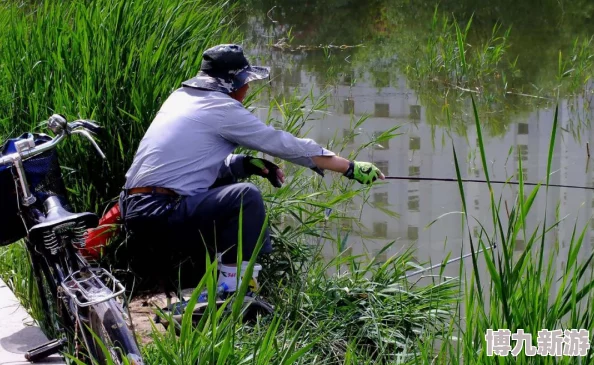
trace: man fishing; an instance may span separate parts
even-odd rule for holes
[[[208,49],[203,53],[201,67],[197,76],[186,81],[166,99],[140,143],[131,166],[126,175],[126,181],[120,197],[121,215],[129,231],[167,227],[168,232],[176,232],[176,237],[184,239],[183,245],[206,244],[210,249],[222,254],[219,264],[219,292],[231,293],[237,290],[236,278],[238,267],[237,252],[240,209],[242,205],[242,256],[245,263],[251,258],[265,220],[265,208],[261,194],[256,185],[238,181],[255,174],[267,179],[277,188],[286,180],[283,171],[275,164],[267,160],[231,153],[239,146],[259,151],[311,169],[322,174],[324,169],[340,173],[365,185],[386,177],[372,163],[347,160],[322,147],[311,139],[298,138],[287,132],[268,126],[244,107],[243,102],[251,81],[269,78],[269,69],[265,67],[251,66],[239,45],[223,44]],[[261,253],[270,253],[272,249],[267,229]],[[162,241],[164,251],[171,244]]]

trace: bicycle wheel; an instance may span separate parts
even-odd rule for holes
[[[127,358],[129,364],[134,365],[139,365],[144,364],[137,344],[132,332],[123,316],[122,311],[115,300],[113,299],[90,306],[88,313],[88,323],[91,331],[98,337],[100,342],[85,328],[91,348],[88,349],[92,356],[101,364],[106,364],[109,357],[115,364],[124,364],[123,359]],[[106,348],[105,352],[100,343]]]
[[[33,276],[35,280],[38,298],[31,299],[40,301],[43,312],[40,325],[48,337],[53,338],[57,338],[63,335],[67,336],[70,340],[73,338],[75,330],[75,320],[71,310],[72,307],[69,301],[58,294],[59,290],[59,278],[55,276],[55,270],[38,254],[29,252],[30,264],[31,262]]]

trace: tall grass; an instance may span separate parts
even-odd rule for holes
[[[205,0],[124,1],[114,0],[67,1],[3,2],[0,6],[0,131],[1,140],[25,132],[33,131],[48,132],[39,124],[53,113],[63,113],[68,119],[87,118],[95,120],[106,129],[99,137],[107,159],[104,163],[85,141],[75,142],[59,147],[69,189],[76,209],[100,211],[107,200],[117,195],[124,181],[124,175],[132,160],[138,143],[164,99],[174,89],[180,87],[182,81],[195,75],[199,69],[203,50],[216,44],[237,40],[237,33],[227,25],[234,15],[234,7],[225,2],[212,3]]]
[[[469,33],[473,20],[471,16],[464,26],[457,20],[445,15],[439,17],[437,5],[430,23],[430,30],[416,62],[403,64],[403,70],[411,79],[443,83],[448,86],[466,88],[480,91],[485,88],[491,88],[503,82],[505,84],[506,72],[512,73],[517,72],[515,59],[511,61],[506,60],[511,28],[502,31],[500,24],[495,24],[489,36],[480,44],[470,45]]]
[[[145,364],[216,364],[239,363],[266,364],[274,363],[283,364],[292,364],[302,357],[312,346],[313,342],[308,341],[303,347],[302,342],[297,336],[282,337],[280,330],[281,318],[276,314],[257,341],[253,341],[253,346],[241,346],[242,342],[238,336],[243,315],[247,309],[243,300],[248,288],[249,280],[243,280],[238,290],[220,306],[214,301],[217,282],[217,261],[211,261],[207,254],[206,259],[206,273],[193,291],[180,322],[175,321],[171,315],[157,310],[158,315],[169,323],[168,329],[164,334],[157,331],[153,322],[153,342],[145,351]],[[199,294],[205,289],[209,292],[208,304],[198,322],[193,317],[193,310],[196,306]],[[251,277],[257,256],[255,254],[248,262],[245,276]],[[263,229],[254,251],[259,252],[263,244]],[[237,262],[242,262],[242,243],[240,234]],[[81,361],[68,356],[77,364],[84,365]],[[244,212],[240,212],[240,223]],[[298,326],[293,326],[299,332]],[[107,354],[107,348],[102,349]]]
[[[33,319],[44,326],[44,330],[49,331],[49,328],[45,327],[44,319],[45,319],[35,280],[33,277],[33,271],[29,259],[29,255],[25,245],[22,241],[7,247],[0,247],[0,277],[13,292],[18,300],[22,303],[28,303],[24,307]]]
[[[231,301],[217,309],[212,301],[198,324],[191,329],[188,317],[183,317],[178,337],[172,325],[164,335],[154,330],[154,342],[144,349],[148,363],[173,364],[232,363],[279,364],[293,363],[306,364],[342,364],[357,359],[375,363],[390,363],[399,359],[413,358],[419,341],[442,331],[457,300],[455,280],[421,288],[412,288],[402,281],[411,252],[407,251],[380,264],[374,261],[361,263],[355,256],[340,256],[328,263],[313,262],[299,278],[304,281],[302,286],[275,285],[274,290],[280,293],[274,302],[276,309],[272,317],[264,317],[254,324],[239,325],[238,308],[243,297],[241,290]],[[197,286],[187,308],[193,308],[198,293],[205,288],[214,294],[216,279],[216,268],[209,263],[206,275]],[[349,266],[349,272],[338,276],[327,276],[327,267],[334,264]],[[225,313],[225,306],[232,306],[232,311]],[[171,318],[165,315],[165,319],[171,323]]]
[[[587,226],[581,228],[574,224],[572,235],[565,247],[561,247],[555,228],[569,223],[558,217],[548,217],[546,206],[543,221],[534,226],[528,226],[528,215],[535,214],[533,204],[542,193],[548,205],[549,190],[548,185],[552,170],[553,155],[557,134],[558,116],[555,112],[549,147],[547,173],[543,182],[527,192],[521,173],[518,177],[519,183],[515,201],[508,214],[502,210],[502,198],[497,198],[490,184],[487,161],[477,108],[472,99],[481,159],[489,189],[492,226],[485,222],[479,222],[481,230],[478,240],[473,237],[469,223],[477,218],[468,215],[459,163],[454,145],[453,154],[464,215],[463,219],[468,231],[468,240],[473,251],[497,244],[498,250],[486,251],[480,255],[473,255],[469,270],[469,280],[464,283],[464,303],[465,314],[460,313],[455,326],[450,330],[458,341],[442,343],[436,353],[427,347],[422,363],[447,364],[590,364],[594,356],[594,352],[591,347],[585,357],[528,356],[523,350],[517,357],[488,356],[485,337],[487,330],[509,329],[514,334],[519,328],[532,335],[532,345],[537,346],[538,331],[545,330],[587,329],[592,337],[594,330],[594,284],[593,267],[594,253],[583,244]],[[519,238],[525,242],[525,248],[517,253],[516,246]],[[487,272],[478,269],[479,262],[486,262]],[[561,259],[566,266],[557,265]],[[518,161],[521,172],[521,157]],[[517,344],[511,341],[512,348]]]

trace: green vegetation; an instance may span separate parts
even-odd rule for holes
[[[28,255],[24,242],[20,241],[9,246],[0,248],[0,277],[12,290],[19,301],[23,303],[29,303],[27,309],[33,319],[39,322],[43,322],[43,317],[41,302],[37,293],[37,288],[34,281],[32,269],[27,259]],[[47,330],[44,325],[43,329]]]
[[[474,218],[468,214],[463,184],[459,181],[460,195],[463,205],[463,222],[473,251],[497,244],[500,248],[498,255],[487,251],[483,253],[487,267],[487,273],[479,271],[477,264],[481,259],[472,255],[471,280],[464,284],[466,316],[460,317],[460,327],[453,328],[452,335],[460,339],[456,342],[445,342],[441,347],[435,364],[460,363],[462,358],[465,364],[588,364],[594,356],[593,346],[588,352],[587,357],[579,358],[529,357],[523,352],[517,357],[487,357],[484,339],[487,330],[508,329],[514,334],[519,328],[532,335],[532,345],[537,346],[536,339],[541,329],[587,329],[591,335],[594,330],[593,314],[594,306],[594,251],[585,245],[584,238],[588,226],[578,227],[574,223],[571,239],[561,244],[555,228],[562,225],[571,229],[569,222],[564,222],[562,217],[550,217],[545,213],[543,221],[533,226],[527,224],[529,217],[534,214],[534,203],[543,195],[541,190],[545,188],[544,197],[548,205],[549,185],[554,148],[558,138],[558,109],[554,117],[548,153],[547,178],[529,192],[520,173],[514,204],[508,214],[504,210],[501,198],[495,197],[489,183],[493,230],[486,228],[488,222],[479,222],[481,229],[479,238],[474,240],[470,227]],[[481,162],[489,182],[489,176],[487,162],[477,109],[473,99],[473,106],[479,141]],[[452,146],[458,180],[462,178],[454,145]],[[525,247],[517,252],[518,242],[525,242]],[[522,169],[522,158],[518,162],[518,169]],[[431,354],[430,347],[425,353]],[[426,357],[424,363],[430,358]]]
[[[40,123],[56,112],[65,115],[67,119],[84,118],[95,120],[106,129],[99,137],[107,158],[105,162],[88,150],[88,145],[83,141],[60,147],[61,157],[74,206],[78,209],[102,210],[107,201],[118,194],[124,180],[124,175],[134,156],[133,152],[165,97],[184,80],[196,74],[200,66],[202,50],[213,44],[232,41],[236,34],[223,26],[233,14],[226,3],[209,4],[205,1],[170,0],[157,2],[146,1],[91,0],[82,1],[3,2],[0,8],[0,91],[0,137],[14,136],[27,131],[46,131]]]

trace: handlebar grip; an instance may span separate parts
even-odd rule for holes
[[[60,114],[54,114],[48,118],[48,125],[51,130],[55,133],[59,133],[64,130],[68,132],[77,128],[81,127],[93,133],[99,133],[103,128],[97,124],[93,121],[80,119],[72,122],[68,124],[66,117]]]

